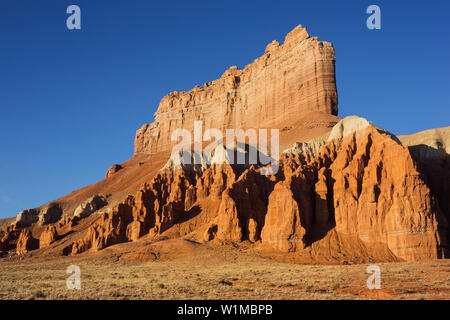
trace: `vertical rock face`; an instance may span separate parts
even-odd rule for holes
[[[30,230],[26,229],[23,229],[18,238],[16,249],[16,253],[21,254],[37,249],[39,246],[39,240],[34,238]]]
[[[43,248],[48,246],[53,243],[58,239],[58,236],[57,231],[55,226],[48,226],[41,234],[39,238],[39,248]]]
[[[296,149],[299,153],[285,153],[280,161],[281,171],[275,176],[266,176],[259,174],[261,169],[254,166],[239,171],[231,164],[214,164],[201,170],[191,170],[187,167],[166,167],[149,183],[144,185],[141,190],[108,213],[104,214],[73,247],[72,253],[78,253],[88,250],[97,250],[116,243],[137,240],[142,237],[153,238],[159,235],[184,236],[196,241],[206,242],[237,243],[244,241],[259,243],[264,250],[291,254],[318,261],[325,259],[361,261],[403,259],[408,261],[448,257],[447,220],[436,199],[430,190],[407,148],[398,143],[396,138],[374,127],[363,118],[350,117],[343,120],[333,129],[329,139],[316,155],[308,152],[309,157],[302,156],[303,149]]]
[[[419,171],[425,175],[427,184],[437,199],[441,210],[446,216],[448,221],[450,221],[450,132],[450,126],[443,128],[433,129],[408,136],[400,136],[399,138],[403,144],[408,146],[411,154],[418,164]],[[450,224],[449,222],[448,233],[450,235]]]
[[[39,218],[39,222],[43,225],[44,225],[56,222],[61,218],[63,211],[58,203],[52,203],[47,207],[43,209],[42,208]]]
[[[355,133],[343,139],[341,144],[334,141],[319,155],[317,164],[325,164],[330,171],[330,180],[332,184],[333,211],[337,234],[357,235],[360,240],[369,243],[383,242],[395,256],[407,260],[413,260],[443,257],[447,253],[446,219],[423,177],[417,170],[416,165],[407,149],[396,142],[387,135],[379,133],[374,127],[368,127],[359,134]],[[328,166],[327,161],[333,162]]]
[[[306,230],[301,224],[301,220],[300,215],[301,211],[299,203],[294,199],[294,195],[291,188],[288,183],[278,183],[269,198],[269,204],[265,223],[261,237],[266,245],[267,244],[273,248],[283,252],[294,252],[298,249],[303,249],[305,244],[304,237],[306,234]]]
[[[74,216],[77,217],[83,218],[89,216],[89,215],[105,206],[107,203],[106,198],[102,196],[96,195],[92,197],[75,209]]]
[[[39,211],[35,209],[28,209],[20,212],[16,218],[16,225],[20,227],[26,227],[31,225],[39,220]]]
[[[57,221],[62,217],[63,211],[58,203],[51,203],[48,205],[40,209],[34,209],[22,210],[16,218],[15,224],[19,227],[26,227],[30,226],[36,222],[38,222],[42,225],[53,223]]]
[[[321,112],[337,116],[337,94],[335,82],[335,59],[333,46],[329,43],[319,41],[314,37],[309,37],[305,28],[298,26],[287,35],[282,46],[276,40],[268,45],[265,54],[241,70],[233,66],[225,72],[220,79],[207,83],[202,87],[197,87],[187,92],[173,92],[163,98],[155,115],[155,123],[147,124],[137,131],[135,142],[135,153],[145,153],[150,154],[170,150],[174,143],[170,141],[172,131],[180,127],[192,131],[195,120],[203,121],[204,128],[230,129],[235,128],[274,128],[283,129],[300,116],[309,112]]]

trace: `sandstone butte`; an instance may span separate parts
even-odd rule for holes
[[[3,257],[35,255],[55,256],[102,253],[107,247],[121,252],[121,259],[153,260],[165,252],[182,251],[184,240],[218,248],[231,244],[270,258],[297,263],[358,263],[378,261],[413,261],[449,257],[448,240],[450,199],[450,127],[432,130],[409,136],[397,137],[359,117],[338,118],[334,49],[332,45],[309,36],[305,28],[299,26],[287,35],[283,44],[274,41],[267,46],[264,54],[242,70],[232,66],[219,79],[187,92],[173,92],[162,99],[152,124],[147,124],[137,131],[134,156],[126,162],[109,168],[104,180],[76,191],[41,207],[22,211],[13,223],[10,218],[3,221],[0,233],[0,249]],[[274,175],[261,175],[262,165],[209,164],[199,168],[178,165],[177,154],[171,155],[170,133],[178,127],[193,131],[193,120],[202,120],[205,128],[280,128],[280,144],[284,151],[279,158],[279,171]],[[214,155],[225,151],[217,146]]]

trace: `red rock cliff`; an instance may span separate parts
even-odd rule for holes
[[[319,152],[308,159],[304,158],[302,153],[285,153],[280,160],[281,171],[275,176],[264,176],[253,166],[241,172],[230,164],[214,165],[200,172],[179,168],[163,170],[139,191],[109,212],[104,213],[72,247],[72,254],[99,249],[118,243],[136,240],[140,238],[155,239],[159,236],[190,239],[199,242],[239,243],[245,241],[255,244],[264,252],[272,256],[289,254],[291,261],[308,262],[356,262],[405,260],[410,261],[443,258],[448,257],[447,220],[436,199],[425,182],[407,148],[397,142],[396,138],[373,127],[364,118],[348,117],[335,126],[328,139]]]
[[[135,140],[135,154],[143,153],[150,154],[170,150],[173,144],[170,139],[173,131],[179,127],[192,131],[195,120],[202,120],[204,128],[274,128],[283,129],[303,114],[311,112],[321,112],[337,116],[337,94],[335,82],[335,61],[334,48],[330,43],[320,41],[315,37],[310,37],[304,27],[298,26],[287,35],[283,44],[274,41],[267,46],[264,54],[242,70],[232,67],[225,72],[221,78],[186,92],[173,92],[163,98],[155,115],[155,122],[142,126],[137,132]]]

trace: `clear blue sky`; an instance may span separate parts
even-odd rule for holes
[[[346,1],[258,1],[210,0],[206,1],[70,0],[1,0],[0,5],[0,135],[0,217],[14,216],[22,209],[35,207],[102,179],[110,164],[123,162],[132,156],[135,131],[144,123],[151,123],[161,97],[172,91],[186,90],[217,78],[231,65],[244,66],[263,53],[266,45],[274,39],[282,42],[286,33],[299,24],[306,26],[311,35],[334,44],[336,51],[340,117],[356,113],[397,134],[409,134],[431,128],[449,126],[450,63],[449,59],[450,1],[368,1],[362,0]],[[80,5],[82,13],[82,31],[69,31],[66,27],[66,7],[71,4]],[[366,8],[372,4],[380,5],[382,12],[382,31],[371,31],[366,28]]]

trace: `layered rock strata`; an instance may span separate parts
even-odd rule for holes
[[[248,241],[266,249],[312,258],[316,251],[327,250],[330,258],[349,260],[391,259],[416,260],[440,258],[448,256],[447,237],[447,219],[407,149],[389,135],[382,132],[363,119],[350,118],[342,121],[334,128],[326,144],[310,158],[294,153],[285,153],[280,161],[281,169],[277,176],[265,176],[260,174],[260,168],[252,166],[239,173],[229,164],[212,165],[201,170],[190,170],[186,167],[166,168],[136,194],[102,216],[72,248],[73,254],[91,250],[98,250],[116,243],[136,240],[142,237],[153,238],[163,235],[186,237],[196,241],[206,242],[215,241],[226,243]],[[378,252],[385,252],[383,259]]]
[[[288,128],[300,115],[312,112],[321,112],[337,116],[337,94],[335,80],[335,63],[334,48],[330,43],[320,41],[315,37],[310,37],[304,27],[298,26],[287,35],[283,44],[274,41],[267,46],[265,54],[241,70],[236,67],[231,67],[218,79],[186,92],[173,92],[163,98],[155,115],[155,121],[151,124],[147,124],[138,130],[135,139],[135,154],[145,153],[150,154],[171,150],[174,144],[171,140],[171,133],[180,127],[193,132],[194,121],[202,121],[204,129],[215,128],[221,130],[237,128],[264,128],[279,129]]]

